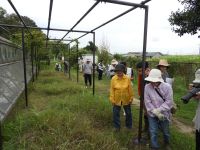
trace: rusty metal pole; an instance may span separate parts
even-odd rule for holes
[[[78,44],[78,40],[77,42],[77,46],[76,44],[77,48],[76,46],[77,50],[76,53],[77,51],[77,57],[76,55],[77,59],[77,84],[79,81],[79,66],[78,53],[79,52],[78,47],[79,47]]]
[[[93,44],[94,46],[92,50],[93,52],[93,95],[95,95],[95,50],[96,52],[95,45],[95,32],[93,32]]]
[[[68,44],[68,50],[69,58],[68,56],[69,66],[69,79],[71,79],[71,68],[70,55],[71,51],[70,53],[71,49],[70,51],[70,44]]]
[[[143,114],[144,98],[144,88],[145,84],[144,86],[145,69],[146,52],[147,40],[147,36],[148,20],[148,6],[145,7],[145,12],[144,27],[143,45],[143,49],[142,64],[143,62],[142,69],[142,80],[141,91],[140,104],[139,119],[138,137],[138,142],[140,143],[145,142],[142,139],[142,124]]]
[[[34,51],[35,65],[35,76],[37,80],[38,74],[38,69],[37,66],[38,68],[37,63],[37,49],[36,51],[37,47],[34,47]]]
[[[24,30],[22,27],[22,45],[23,55],[23,59],[24,73],[24,79],[25,93],[25,103],[26,101],[25,106],[28,107],[28,94],[27,83],[26,68],[26,55],[24,43]]]
[[[33,51],[34,45],[33,47],[33,42],[31,40],[31,59],[32,73],[32,81],[33,83],[35,79],[34,76],[34,62]],[[32,37],[32,39],[33,39],[33,38]]]

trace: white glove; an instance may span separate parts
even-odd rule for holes
[[[153,109],[152,112],[155,116],[157,116],[161,113],[159,109],[157,108],[155,109]]]
[[[157,115],[159,116],[157,116],[159,120],[163,121],[165,118],[163,114],[161,113],[159,114]]]
[[[152,112],[156,117],[158,117],[159,120],[164,120],[164,116],[160,111],[158,108],[157,109],[153,109]]]

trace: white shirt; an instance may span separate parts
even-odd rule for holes
[[[130,79],[132,75],[132,68],[127,67],[127,70],[126,74]]]

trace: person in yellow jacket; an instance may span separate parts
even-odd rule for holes
[[[120,130],[120,113],[121,107],[122,105],[124,109],[126,114],[125,124],[127,129],[132,129],[132,120],[131,105],[133,98],[133,91],[130,78],[126,75],[124,74],[125,66],[122,64],[117,64],[115,70],[116,75],[112,78],[110,88],[110,100],[113,106],[113,121],[115,130],[118,131]]]

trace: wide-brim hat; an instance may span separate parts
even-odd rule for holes
[[[195,83],[199,84],[200,82],[200,69],[198,69],[195,73],[195,80],[193,80],[193,83]]]
[[[163,77],[162,79],[161,71],[158,69],[152,69],[149,74],[149,76],[145,78],[146,81],[153,82],[164,82]]]
[[[167,63],[169,62],[168,61],[164,59],[162,59],[159,61],[159,65],[158,63],[157,67],[162,66],[169,67],[171,65]]]
[[[118,63],[114,58],[111,62],[112,65],[117,65]]]

